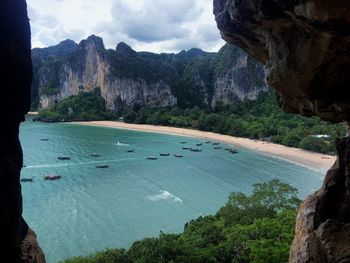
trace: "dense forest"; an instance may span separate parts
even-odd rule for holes
[[[297,198],[297,190],[289,185],[276,179],[264,183],[254,184],[251,196],[240,192],[231,193],[226,204],[214,215],[202,216],[185,224],[183,234],[171,234],[160,232],[159,237],[149,238],[134,242],[129,249],[107,249],[90,256],[67,259],[64,263],[160,263],[164,262],[195,263],[225,262],[230,263],[276,263],[287,262],[290,245],[294,236],[294,229],[296,210],[301,201]]]
[[[77,95],[68,97],[57,103],[53,109],[49,110],[43,110],[39,112],[39,116],[33,119],[36,121],[53,122],[76,121],[103,120],[116,118],[116,114],[112,112],[107,111],[105,105],[105,100],[102,98],[99,87],[90,92],[79,92]]]
[[[125,122],[141,124],[148,124],[181,127],[195,129],[229,135],[270,141],[276,143],[322,153],[335,154],[334,139],[344,136],[345,128],[344,124],[332,124],[322,121],[317,117],[309,118],[283,112],[278,105],[276,94],[274,91],[264,92],[259,95],[256,101],[247,100],[228,105],[218,103],[214,109],[207,107],[182,108],[178,107],[157,109],[149,108],[138,106],[121,108],[116,112],[110,112],[106,111],[103,99],[98,89],[91,93],[81,92],[78,95],[69,97],[59,102],[52,111],[42,111],[38,120],[55,121],[93,120],[116,119],[121,116]]]
[[[344,124],[332,124],[322,121],[318,118],[309,118],[283,112],[278,105],[277,98],[275,92],[271,90],[269,92],[260,94],[256,101],[247,100],[229,105],[225,105],[220,103],[213,109],[195,107],[191,109],[171,108],[173,109],[149,109],[141,107],[128,108],[123,114],[125,122],[144,124],[162,125],[189,128],[247,138],[265,140],[285,145],[323,153],[334,154],[335,150],[334,141],[335,139],[344,135],[345,129]]]

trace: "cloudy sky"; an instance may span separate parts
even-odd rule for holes
[[[221,39],[212,12],[212,0],[44,0],[27,0],[29,16],[31,20],[32,34],[32,47],[46,47],[57,43],[68,38],[78,42],[91,34],[95,34],[102,37],[107,48],[114,48],[121,41],[125,42],[138,51],[169,52],[177,52],[195,47],[201,48],[208,51],[217,51],[224,43]]]

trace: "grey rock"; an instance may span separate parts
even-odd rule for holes
[[[211,105],[213,108],[218,102],[222,102],[225,104],[231,104],[238,101],[247,100],[256,100],[257,96],[262,92],[265,92],[269,89],[265,81],[264,82],[265,74],[261,64],[255,61],[244,52],[240,50],[239,55],[236,59],[234,64],[226,71],[221,75],[217,76],[214,82],[214,93]]]
[[[308,116],[316,115],[325,120],[336,122],[350,120],[350,92],[347,86],[350,81],[350,51],[349,47],[350,41],[350,10],[348,1],[338,0],[306,0],[302,1],[280,0],[263,1],[249,0],[214,0],[214,14],[222,36],[227,42],[240,46],[251,55],[265,64],[268,84],[279,92],[281,107],[286,111]]]
[[[165,107],[180,104],[187,107],[195,106],[179,102],[178,97],[186,98],[187,94],[182,93],[189,89],[194,89],[188,93],[192,96],[198,96],[194,105],[208,105],[214,107],[220,101],[226,104],[241,100],[248,99],[254,100],[259,93],[267,90],[267,86],[264,80],[265,76],[262,66],[237,47],[230,45],[225,46],[217,53],[211,53],[195,48],[175,54],[156,54],[148,52],[136,52],[129,46],[122,42],[117,45],[116,50],[106,50],[100,37],[92,35],[88,39],[81,41],[78,46],[74,42],[67,40],[55,46],[43,49],[34,49],[32,53],[34,60],[33,102],[37,102],[40,109],[52,108],[56,103],[65,98],[82,92],[90,92],[96,88],[100,88],[102,97],[106,100],[106,109],[120,111],[121,105],[132,106],[137,105],[155,108]],[[233,56],[225,59],[226,52]],[[179,92],[178,88],[179,84],[183,90]]]
[[[171,106],[176,104],[176,98],[172,95],[171,90],[168,84],[161,80],[152,83],[148,83],[141,78],[136,79],[117,77],[113,72],[111,62],[106,55],[102,39],[95,36],[90,36],[87,40],[83,40],[79,45],[78,50],[73,56],[54,60],[43,67],[42,68],[39,77],[39,90],[51,85],[57,87],[57,94],[41,94],[40,99],[40,108],[52,108],[56,102],[62,99],[79,93],[80,91],[89,92],[98,87],[101,89],[101,96],[105,99],[107,109],[112,110],[116,108],[115,101],[119,96],[125,104],[129,106],[136,104],[152,107],[162,107]],[[118,44],[119,50],[123,48],[124,56],[127,49],[124,44]]]

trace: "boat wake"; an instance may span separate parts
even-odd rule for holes
[[[79,166],[83,165],[96,164],[110,162],[119,162],[132,160],[136,160],[138,158],[122,158],[120,159],[108,160],[104,160],[87,162],[75,163],[57,164],[52,164],[34,165],[29,165],[25,167],[25,169],[44,168],[53,168],[57,167],[74,166]]]
[[[120,146],[129,146],[129,144],[120,142],[121,141],[117,141],[115,144],[115,145]]]
[[[161,189],[160,194],[152,196],[147,196],[147,200],[148,199],[152,201],[167,200],[171,200],[175,202],[183,203],[182,199],[174,195],[167,191]]]

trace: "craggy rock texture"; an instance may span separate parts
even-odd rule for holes
[[[101,89],[101,95],[105,99],[107,109],[114,110],[117,106],[115,103],[118,97],[127,105],[141,104],[151,107],[162,107],[176,105],[176,99],[172,94],[168,84],[161,80],[148,82],[141,78],[131,78],[119,76],[115,74],[112,63],[113,60],[105,49],[101,38],[94,36],[90,36],[87,40],[83,40],[75,49],[69,49],[62,55],[55,53],[45,60],[38,73],[36,85],[41,89],[40,104],[40,108],[50,108],[58,101],[68,96],[75,95],[80,91],[85,91],[89,92],[98,87]],[[126,56],[127,50],[126,45],[117,48],[121,56]],[[64,41],[59,46],[63,51],[67,43],[71,46],[71,41]],[[39,56],[43,53],[42,52],[34,52],[34,56]],[[73,51],[73,55],[64,57],[64,55],[68,54]]]
[[[238,45],[254,57],[265,64],[268,84],[277,90],[280,96],[280,104],[285,111],[310,116],[315,115],[332,122],[350,121],[350,91],[347,87],[350,79],[350,1],[339,0],[214,0],[214,14],[222,36],[227,42]],[[345,138],[337,143],[338,158],[336,163],[328,172],[322,188],[317,192],[309,196],[301,205],[297,218],[295,239],[291,248],[289,262],[350,262],[350,138]]]
[[[306,198],[299,209],[297,219],[295,239],[291,248],[290,258],[290,262],[350,262],[350,211],[349,207],[350,199],[349,185],[350,161],[350,138],[346,138],[337,142],[338,158],[333,167],[328,171],[321,189],[315,193]]]
[[[350,91],[347,86],[350,81],[349,69],[350,65],[350,1],[337,0],[214,0],[214,14],[222,36],[227,42],[238,45],[254,57],[265,64],[268,84],[279,92],[281,105],[285,111],[302,114],[308,116],[315,115],[332,122],[339,122],[345,120],[350,120]]]
[[[269,89],[264,80],[265,74],[263,69],[260,64],[250,57],[247,53],[240,49],[237,49],[236,55],[231,66],[221,74],[217,74],[216,78],[214,78],[214,92],[211,104],[213,108],[218,102],[222,102],[225,104],[231,104],[237,101],[248,100],[256,100],[258,95],[262,92],[265,92]]]
[[[102,96],[106,102],[106,109],[111,110],[117,110],[123,106],[141,106],[157,108],[178,105],[182,107],[190,107],[208,105],[215,106],[220,100],[226,104],[245,99],[250,99],[254,100],[259,93],[267,90],[264,72],[262,65],[250,57],[238,47],[226,44],[218,53],[211,53],[195,48],[175,54],[158,54],[147,52],[137,52],[124,43],[119,43],[115,50],[106,50],[100,37],[93,35],[77,44],[70,40],[64,41],[55,46],[42,49],[38,48],[33,49],[34,78],[32,96],[34,105],[44,109],[53,107],[58,101],[82,91],[89,92],[100,86]]]
[[[22,242],[21,247],[21,256],[22,260],[26,263],[44,263],[46,262],[45,257],[42,250],[37,241],[36,235],[33,230],[29,229],[28,228],[27,234]]]

